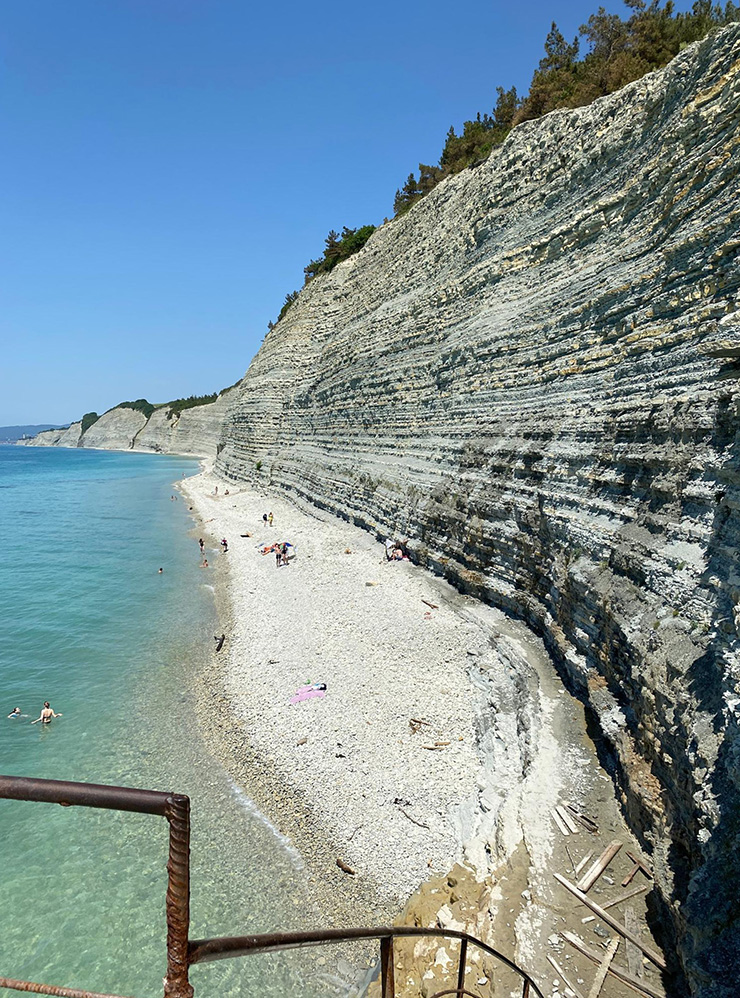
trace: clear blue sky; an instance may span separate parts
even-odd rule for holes
[[[242,0],[5,0],[0,21],[0,372],[0,423],[65,423],[89,410],[103,411],[120,401],[144,396],[153,402],[219,390],[242,376],[288,291],[301,287],[305,263],[321,254],[328,229],[378,222],[392,214],[393,194],[419,162],[437,162],[448,127],[493,107],[496,85],[526,91],[553,18],[568,39],[599,5],[599,0],[468,0],[417,4],[340,2],[255,4]],[[606,0],[607,10],[627,12],[620,0]]]

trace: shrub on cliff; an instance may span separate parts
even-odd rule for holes
[[[478,114],[474,120],[464,122],[461,135],[449,128],[438,166],[419,165],[419,178],[412,172],[394,198],[394,215],[403,214],[443,179],[485,159],[494,147],[502,143],[514,125],[540,117],[555,109],[583,106],[665,65],[685,46],[702,38],[718,27],[740,19],[740,6],[732,0],[715,4],[710,0],[696,0],[690,12],[676,12],[672,0],[638,0],[623,0],[632,14],[625,19],[600,7],[579,30],[579,35],[587,44],[587,52],[581,58],[579,37],[568,43],[554,22],[545,42],[545,53],[533,75],[528,94],[520,100],[514,87],[507,91],[497,86],[498,99],[492,114]]]
[[[99,415],[95,411],[89,412],[83,415],[81,422],[81,433],[83,434],[99,419]]]
[[[375,225],[366,225],[356,229],[351,229],[345,226],[340,234],[331,230],[326,238],[324,252],[322,257],[309,263],[304,269],[306,283],[321,273],[328,273],[338,264],[360,250],[365,244],[375,230]],[[290,304],[286,299],[286,305]]]
[[[141,412],[147,420],[154,411],[156,407],[145,399],[137,399],[139,400],[122,402],[115,408],[127,408]]]
[[[187,409],[195,407],[209,404],[216,401],[218,394],[214,394],[199,396],[191,396],[174,400],[166,403],[166,407],[167,411],[166,415],[167,419],[171,419],[175,416],[179,416],[181,412]]]

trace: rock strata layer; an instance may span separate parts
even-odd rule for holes
[[[657,882],[673,922],[672,944],[694,995],[732,994],[740,939],[737,886],[740,784],[740,619],[738,419],[740,191],[740,29],[734,25],[683,52],[669,67],[585,108],[559,112],[518,127],[486,163],[442,183],[407,215],[380,229],[360,253],[310,284],[265,341],[230,405],[216,469],[227,479],[269,481],[380,534],[406,536],[415,559],[438,570],[464,589],[520,615],[540,631],[571,686],[586,699],[601,726],[627,815],[653,857]]]
[[[71,424],[67,429],[43,431],[33,438],[18,442],[30,446],[81,447],[112,450],[131,450],[215,458],[227,410],[232,398],[231,389],[227,389],[212,403],[174,412],[166,404],[157,408],[148,418],[140,411],[124,406],[117,406],[106,412],[82,434],[80,421]]]

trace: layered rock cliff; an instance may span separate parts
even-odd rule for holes
[[[266,480],[382,534],[407,536],[413,555],[469,591],[521,615],[543,634],[564,675],[598,719],[627,815],[653,856],[658,882],[673,924],[672,941],[694,994],[719,996],[734,991],[735,962],[740,950],[737,886],[740,821],[740,566],[740,475],[739,471],[740,239],[740,29],[735,25],[683,52],[670,66],[593,105],[520,125],[486,163],[445,181],[405,216],[381,228],[359,254],[311,283],[266,340],[241,385],[228,415],[216,468],[227,480]]]
[[[16,441],[18,445],[28,446],[59,447],[78,447],[82,430],[81,421],[72,422],[69,427],[42,431],[32,438],[26,438]]]
[[[228,407],[232,397],[230,388],[218,395],[215,402],[174,412],[166,405],[160,406],[147,418],[141,411],[125,406],[117,406],[106,412],[82,434],[80,421],[71,424],[68,429],[43,431],[33,438],[18,442],[30,446],[81,447],[114,450],[133,450],[201,457],[211,459],[215,458]]]

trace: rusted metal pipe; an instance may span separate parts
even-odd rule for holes
[[[188,796],[148,790],[0,775],[0,798],[110,809],[167,816],[170,830],[166,903],[167,925],[167,975],[164,982],[164,998],[193,998],[193,989],[188,980],[189,965],[272,950],[365,939],[380,939],[383,995],[387,998],[394,998],[393,939],[402,936],[419,936],[456,939],[461,941],[457,988],[440,994],[470,995],[464,990],[467,947],[470,942],[515,972],[523,981],[523,998],[544,997],[530,976],[505,956],[485,943],[459,931],[410,926],[324,930],[265,934],[189,941],[190,841],[190,804]],[[63,998],[121,998],[114,995],[0,977],[0,987]]]
[[[274,933],[236,937],[223,937],[190,941],[189,946],[189,965],[273,950],[364,939],[378,939],[407,936],[463,939],[494,957],[517,974],[537,998],[543,998],[542,993],[529,975],[504,955],[482,941],[457,930],[409,926],[339,929]]]
[[[54,998],[122,998],[122,996],[106,994],[71,988],[55,986],[13,979],[5,977],[0,977],[0,988],[6,988],[19,991],[54,996]]]
[[[171,794],[157,791],[82,783],[1,775],[0,780],[0,798],[60,804],[64,806],[79,806],[120,810],[164,816]]]
[[[189,963],[188,952],[190,881],[190,836],[189,797],[173,793],[168,799],[166,813],[170,828],[167,889],[166,896],[167,936],[167,974],[164,981],[164,998],[193,998],[193,989],[188,980]]]
[[[467,953],[467,939],[463,938],[461,941],[459,957],[457,988],[458,992],[463,993],[465,982],[465,968]]]
[[[393,943],[392,937],[383,937],[381,940],[381,990],[382,998],[395,998],[394,964]]]

